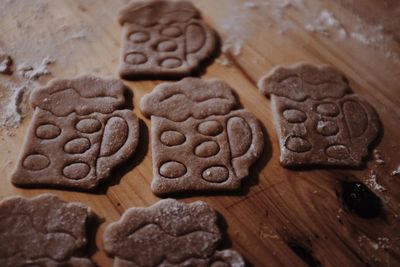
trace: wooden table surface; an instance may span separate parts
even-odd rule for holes
[[[400,266],[400,176],[393,173],[400,164],[400,59],[399,33],[400,1],[363,0],[322,1],[314,0],[281,1],[199,0],[193,2],[201,11],[205,19],[221,36],[225,52],[205,69],[202,78],[207,79],[216,77],[224,80],[235,89],[243,107],[251,111],[265,127],[265,151],[254,166],[239,192],[227,195],[216,194],[176,195],[178,199],[187,202],[202,200],[214,207],[226,220],[219,223],[226,232],[223,248],[231,247],[239,251],[251,266]],[[300,61],[330,64],[346,74],[354,92],[366,98],[378,111],[383,128],[382,134],[370,149],[371,154],[365,167],[359,169],[309,168],[302,170],[288,170],[280,167],[278,141],[272,121],[270,101],[258,93],[256,85],[259,78],[274,66],[292,64]],[[54,57],[55,63],[48,66],[53,75],[42,77],[31,84],[44,84],[53,77],[72,77],[79,74],[91,73],[96,75],[117,77],[116,70],[119,52],[121,27],[117,23],[118,10],[129,1],[119,0],[57,0],[7,1],[0,2],[0,48],[13,56],[15,66],[25,61],[38,62],[46,56]],[[112,266],[112,260],[103,252],[102,237],[105,226],[118,219],[126,209],[136,206],[148,206],[159,200],[150,190],[152,175],[150,128],[150,121],[142,115],[138,107],[141,97],[162,81],[124,81],[134,92],[134,111],[142,121],[140,147],[134,157],[114,174],[111,181],[102,185],[96,193],[84,193],[69,191],[42,189],[29,190],[14,187],[9,180],[31,117],[30,112],[18,128],[0,130],[0,199],[14,195],[31,197],[45,192],[52,192],[64,200],[86,202],[103,220],[97,232],[92,258],[100,266]],[[382,201],[382,210],[377,216],[365,219],[344,205],[343,192],[349,182],[365,183]],[[334,23],[328,29],[315,32],[307,31],[305,25],[312,24],[324,9],[335,15],[340,24]],[[8,79],[18,84],[22,79],[16,71],[12,76],[0,75],[1,81]],[[343,28],[346,32],[344,36],[338,33]],[[371,203],[359,203],[367,206]]]

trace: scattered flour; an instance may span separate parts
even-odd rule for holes
[[[312,32],[317,32],[324,35],[328,37],[332,36],[334,33],[339,39],[343,39],[347,38],[347,32],[340,22],[339,21],[330,11],[326,10],[322,10],[317,18],[316,17],[312,23],[307,23],[304,27],[307,31]]]
[[[223,53],[231,52],[234,56],[239,56],[241,53],[242,48],[243,44],[243,40],[239,38],[236,36],[229,36],[224,40],[221,51],[222,50]]]
[[[400,165],[396,168],[398,169],[393,170],[391,173],[392,176],[400,175]]]
[[[259,8],[260,6],[260,4],[255,2],[249,1],[245,1],[247,2],[244,2],[243,6],[247,8],[254,9]]]
[[[222,54],[221,55],[218,59],[217,57],[216,61],[217,63],[225,67],[230,67],[234,64],[232,62],[226,55]]]
[[[369,177],[367,178],[366,183],[372,190],[380,192],[384,192],[388,190],[383,186],[378,183],[378,178],[379,178],[377,173],[373,170],[371,170],[370,173]]]
[[[373,240],[365,235],[366,234],[361,234],[357,239],[360,248],[363,248],[364,252],[369,259],[374,262],[380,262],[385,263],[384,266],[395,266],[390,264],[391,260],[389,258],[388,250],[391,250],[395,248],[395,242],[387,237],[383,236]]]
[[[1,81],[2,85],[2,89],[6,92],[0,97],[0,129],[5,129],[7,130],[17,128],[20,124],[29,111],[29,96],[32,88],[34,88],[39,85],[28,80],[25,80],[18,83],[3,81]]]
[[[230,28],[234,31],[236,27],[242,27],[241,25],[244,20],[251,20],[256,23],[259,18],[266,27],[274,28],[280,34],[296,31],[303,27],[306,31],[319,34],[336,41],[353,40],[361,45],[366,46],[378,51],[387,58],[396,63],[400,63],[400,54],[398,51],[398,43],[390,33],[385,31],[383,25],[372,25],[368,23],[359,16],[354,14],[350,16],[345,16],[342,14],[335,15],[332,11],[325,8],[321,8],[324,4],[316,4],[306,0],[254,0],[250,1],[243,1],[242,6],[244,10],[236,5],[231,5],[236,9],[228,14],[227,19],[231,21]],[[302,25],[293,22],[293,18],[288,11],[296,10],[306,22]],[[236,37],[241,38],[243,44],[247,36],[237,35]]]
[[[12,62],[12,60],[10,56],[5,54],[0,54],[0,73],[3,74],[12,74],[11,66]]]
[[[283,34],[288,31],[295,28],[295,26],[293,22],[285,17],[285,11],[290,8],[296,8],[300,9],[304,7],[304,3],[303,0],[271,0],[267,1],[263,0],[254,0],[252,1],[246,1],[241,5],[237,5],[233,4],[229,6],[226,14],[228,14],[223,20],[221,24],[222,32],[225,32],[226,37],[223,41],[222,48],[222,52],[226,53],[229,52],[235,56],[239,56],[244,45],[248,37],[252,34],[251,29],[245,27],[250,19],[255,23],[259,21],[264,23],[266,28],[273,25],[276,26],[277,31],[279,34]]]
[[[5,109],[4,120],[4,126],[9,128],[13,128],[17,127],[22,120],[24,115],[22,112],[22,105],[25,104],[24,98],[25,99],[26,99],[25,95],[28,90],[28,88],[24,86],[23,86],[16,88],[12,96],[10,101],[7,105]]]
[[[380,164],[381,165],[385,163],[385,162],[379,151],[376,149],[374,149],[373,152],[374,158],[376,163]]]
[[[22,64],[17,67],[17,71],[19,72],[22,77],[29,79],[38,79],[42,76],[48,75],[52,75],[48,68],[48,65],[56,63],[54,62],[56,61],[49,56],[48,56],[43,59],[41,63],[35,66],[32,66],[25,63]]]

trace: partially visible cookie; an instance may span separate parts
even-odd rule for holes
[[[27,266],[54,266],[89,267],[94,266],[90,259],[83,256],[87,245],[87,228],[90,224],[94,214],[85,205],[78,203],[68,203],[61,200],[51,194],[43,194],[36,197],[28,199],[20,197],[11,197],[0,202],[0,266],[4,267]]]
[[[125,212],[120,220],[107,226],[104,235],[104,247],[106,252],[115,258],[113,267],[150,267],[161,266],[165,267],[190,266],[224,266],[241,267],[245,265],[243,259],[236,251],[230,250],[216,251],[222,235],[217,225],[217,213],[205,203],[200,201],[188,204],[182,203],[172,199],[164,199],[148,208],[131,208]]]
[[[13,184],[19,186],[50,186],[75,188],[83,190],[91,189],[97,186],[100,181],[109,177],[113,168],[127,159],[133,154],[137,146],[139,137],[139,122],[132,110],[120,109],[125,104],[123,83],[118,80],[106,80],[91,76],[82,76],[74,79],[68,79],[53,80],[45,87],[35,90],[32,94],[30,100],[35,110],[23,147],[18,164],[12,176]]]
[[[379,118],[372,106],[359,96],[350,93],[349,84],[343,74],[328,66],[317,66],[309,64],[299,64],[289,67],[279,67],[273,70],[259,81],[259,91],[271,99],[274,116],[275,125],[279,139],[281,152],[280,161],[282,165],[287,167],[305,165],[358,166],[362,164],[362,160],[368,153],[368,145],[377,137],[380,127]]]
[[[195,8],[193,4],[187,1],[160,1],[134,1],[120,11],[119,22],[123,27],[121,38],[121,52],[119,69],[120,77],[125,78],[152,77],[180,77],[187,76],[196,69],[215,51],[216,41],[215,33],[205,23],[201,18],[199,11]]]
[[[206,81],[196,78],[186,78],[178,82],[160,84],[152,92],[141,99],[141,109],[145,116],[151,116],[151,124],[153,171],[152,191],[156,194],[163,194],[182,191],[199,190],[233,190],[239,188],[241,184],[241,180],[248,176],[248,169],[258,158],[262,153],[264,142],[263,134],[258,120],[249,112],[243,109],[234,110],[237,102],[232,90],[227,84],[220,80],[212,80]]]

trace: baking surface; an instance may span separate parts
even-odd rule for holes
[[[397,0],[367,0],[358,5],[352,0],[333,1],[303,0],[281,1],[199,0],[193,2],[201,11],[205,19],[221,36],[224,52],[205,69],[202,78],[221,78],[236,90],[242,106],[252,112],[264,125],[266,146],[263,155],[250,170],[250,177],[246,179],[240,192],[227,194],[173,195],[186,203],[201,199],[207,202],[225,218],[220,220],[220,226],[228,232],[221,248],[233,248],[239,251],[251,266],[400,266],[400,142],[398,124],[400,120],[400,48],[399,44],[400,4]],[[31,119],[31,110],[25,109],[26,95],[31,88],[45,83],[53,77],[71,77],[81,74],[92,74],[117,77],[116,71],[119,53],[121,28],[117,22],[117,11],[129,1],[97,1],[93,0],[81,1],[22,0],[18,1],[0,1],[0,51],[8,54],[14,59],[14,74],[10,76],[0,74],[0,152],[0,199],[14,195],[31,197],[45,192],[52,192],[64,200],[85,202],[102,218],[93,247],[93,260],[100,266],[112,266],[112,260],[102,251],[102,235],[107,224],[118,219],[122,212],[132,206],[149,206],[159,199],[149,190],[152,178],[150,121],[143,116],[138,108],[141,97],[152,90],[161,81],[124,81],[134,92],[134,111],[141,120],[141,137],[139,149],[130,161],[117,170],[110,181],[103,184],[95,194],[69,191],[42,189],[29,190],[16,188],[10,183],[9,178],[17,159],[27,127]],[[320,169],[286,170],[279,165],[279,145],[273,124],[269,100],[258,93],[256,86],[257,80],[274,66],[292,64],[300,61],[330,64],[346,74],[354,92],[368,100],[378,111],[383,128],[382,134],[371,148],[367,164],[361,169]],[[344,203],[343,192],[349,182],[363,182],[383,201],[381,214],[368,219],[355,214]],[[24,66],[32,66],[38,77],[47,70],[52,73],[36,80],[33,71],[24,72]],[[16,110],[12,101],[21,90],[21,104]],[[24,118],[20,123],[20,113]]]

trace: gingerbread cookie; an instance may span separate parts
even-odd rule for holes
[[[159,194],[191,190],[230,190],[239,188],[242,179],[248,176],[248,169],[262,153],[264,142],[263,135],[260,124],[252,114],[243,109],[233,110],[237,103],[236,99],[231,88],[221,80],[204,81],[197,78],[186,78],[178,82],[160,84],[152,92],[141,99],[141,109],[145,116],[151,116],[152,155],[153,161],[153,181],[151,186],[154,193]]]
[[[106,252],[115,258],[113,267],[148,267],[209,266],[225,266],[240,267],[245,266],[243,258],[236,251],[230,250],[217,251],[217,247],[221,239],[221,234],[217,224],[217,213],[204,202],[200,201],[189,204],[182,203],[172,199],[164,199],[148,208],[131,208],[125,212],[120,220],[107,226],[104,235],[104,247]]]
[[[48,86],[35,90],[32,94],[30,100],[32,105],[35,109],[32,121],[29,128],[18,164],[12,176],[12,183],[18,186],[32,186],[37,185],[60,186],[82,189],[91,189],[97,186],[100,181],[109,177],[113,168],[130,157],[137,147],[139,135],[139,123],[137,118],[131,110],[119,109],[125,104],[123,83],[118,80],[106,80],[91,76],[82,76],[71,80],[53,80]]]
[[[368,146],[377,136],[380,126],[379,119],[373,108],[365,100],[358,96],[350,93],[349,84],[343,75],[329,66],[316,66],[308,64],[299,64],[287,68],[283,67],[278,67],[262,78],[259,82],[260,92],[270,97],[274,114],[275,125],[280,142],[280,148],[281,152],[280,161],[283,166],[314,165],[354,166],[361,165],[363,157],[368,154]]]
[[[193,71],[215,51],[216,41],[215,33],[207,26],[201,18],[200,14],[191,2],[183,1],[135,1],[120,11],[119,23],[123,26],[119,72],[122,78],[152,77],[180,77],[189,75]]]
[[[25,266],[49,266],[94,267],[94,264],[87,258],[81,257],[87,244],[87,237],[86,230],[92,219],[94,214],[85,206],[79,203],[68,203],[61,200],[51,194],[43,194],[36,197],[28,199],[20,197],[11,197],[0,202],[0,266],[6,267]]]

